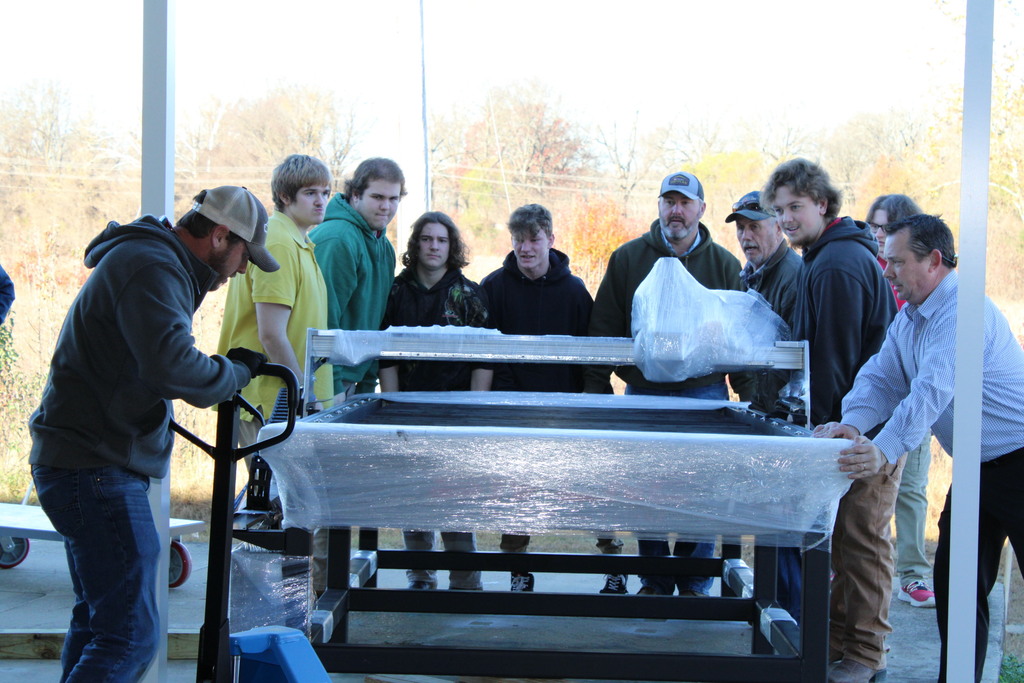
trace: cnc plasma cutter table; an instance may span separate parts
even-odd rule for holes
[[[829,541],[838,501],[850,484],[834,462],[845,441],[810,439],[806,429],[747,409],[744,404],[677,398],[520,393],[415,393],[359,395],[336,407],[299,420],[288,440],[262,452],[278,482],[286,527],[280,532],[235,532],[236,537],[295,556],[311,555],[308,531],[328,528],[327,589],[307,610],[307,630],[325,669],[336,672],[648,680],[744,681],[823,681],[827,665]],[[377,587],[377,570],[394,568],[466,569],[594,574],[690,574],[722,577],[722,596],[702,598],[588,594],[394,590]],[[377,528],[407,528],[520,533],[568,533],[723,541],[723,557],[705,559],[608,555],[423,552],[377,548]],[[701,645],[683,650],[653,636],[640,648],[616,648],[605,641],[588,644],[573,622],[619,624],[640,619],[702,624],[713,632]],[[478,642],[440,637],[446,616],[471,620],[471,615],[543,618],[550,637],[525,647],[513,638]],[[776,604],[776,547],[795,546],[802,548],[802,626]],[[716,627],[733,623],[748,634],[745,648],[722,652],[714,646]],[[368,614],[387,615],[390,635],[378,643],[359,637]],[[421,636],[400,634],[403,624],[433,614]],[[738,558],[741,541],[754,545],[754,573]],[[558,633],[575,633],[571,643],[560,646]],[[273,423],[262,430],[260,440],[277,434]],[[358,550],[351,549],[358,528]]]

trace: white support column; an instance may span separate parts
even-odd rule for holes
[[[173,222],[174,169],[174,0],[145,0],[143,15],[143,72],[141,194],[141,213],[169,217]],[[169,478],[151,480],[150,503],[161,544],[160,567],[157,577],[157,606],[159,611],[160,631],[159,651],[144,680],[151,681],[167,681],[168,581],[169,551],[170,544],[169,521],[170,484]]]
[[[390,47],[402,51],[401,63],[419,67],[404,69],[401,75],[402,87],[397,97],[398,155],[395,159],[401,167],[405,176],[407,194],[400,204],[396,219],[397,235],[396,250],[400,256],[405,250],[411,225],[421,214],[430,209],[429,188],[429,169],[427,165],[426,86],[424,44],[423,6],[420,2],[418,12],[410,12],[408,6],[403,4],[395,19],[400,38],[397,45]]]
[[[174,0],[145,0],[144,11],[142,133],[142,212],[157,215],[167,215],[173,222],[174,168]]]
[[[421,112],[422,148],[424,206],[425,212],[432,209],[430,165],[430,149],[427,89],[427,74],[425,48],[425,19],[424,0],[419,0],[419,35],[421,78]]]
[[[957,333],[953,462],[954,497],[952,503],[950,585],[963,587],[949,594],[947,673],[948,681],[974,681],[976,604],[976,591],[971,587],[977,585],[978,517],[983,357],[976,351],[983,346],[985,270],[987,232],[994,0],[968,0],[966,20],[959,253],[960,257],[960,280],[957,307]]]

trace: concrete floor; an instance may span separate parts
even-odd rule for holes
[[[478,642],[490,645],[510,639],[512,633],[525,641],[538,637],[550,645],[550,633],[559,633],[571,648],[573,638],[582,637],[589,642],[605,640],[623,648],[645,650],[644,642],[670,642],[678,644],[691,637],[716,643],[718,651],[728,651],[749,642],[749,628],[744,624],[704,623],[704,635],[695,635],[694,627],[677,621],[642,620],[573,619],[571,629],[565,627],[566,618],[488,616],[481,618],[453,615],[444,617],[443,630],[430,615],[387,616],[383,622],[366,623],[369,629],[393,632],[399,625],[407,642],[441,642],[438,633],[457,633],[461,643]],[[16,568],[0,571],[0,623],[4,632],[42,632],[65,629],[73,597],[61,543],[34,540],[28,558]],[[939,649],[934,610],[915,608],[894,598],[889,614],[894,633],[888,638],[888,681],[892,683],[919,683],[936,681]],[[194,565],[192,576],[182,587],[170,590],[168,623],[170,632],[197,632],[203,619],[207,557],[206,544],[188,542]],[[57,660],[8,660],[0,650],[0,670],[3,680],[57,680],[61,672]],[[984,680],[997,681],[1002,654],[1001,637],[1004,618],[1000,585],[991,597],[992,627]],[[536,591],[595,592],[601,587],[601,576],[537,574]],[[167,682],[195,681],[195,660],[170,660],[163,673]],[[508,590],[508,574],[484,572],[485,590]],[[403,587],[406,579],[401,571],[381,571],[380,584],[385,587]],[[332,674],[331,681],[363,681],[364,676]],[[360,623],[353,620],[351,631],[355,640]],[[630,578],[631,593],[639,587],[634,576]],[[161,680],[159,672],[146,679],[153,681]]]

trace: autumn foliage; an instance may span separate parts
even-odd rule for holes
[[[610,255],[619,245],[645,232],[639,221],[624,218],[617,202],[609,197],[582,197],[574,202],[567,218],[563,218],[557,228],[558,248],[570,255],[572,272],[583,279],[592,294],[596,292],[604,273]]]

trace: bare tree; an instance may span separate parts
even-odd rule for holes
[[[596,134],[596,141],[600,149],[599,158],[611,174],[621,201],[620,212],[623,216],[628,215],[634,194],[640,185],[650,182],[651,178],[663,174],[669,170],[667,141],[673,139],[671,125],[660,127],[645,134],[641,131],[639,123],[639,112],[635,112],[631,126],[621,131],[617,123],[613,123],[610,129],[599,127]]]
[[[182,121],[177,134],[176,159],[179,174],[195,179],[201,174],[210,174],[212,170],[213,160],[220,135],[220,129],[229,107],[217,97],[204,106],[193,116],[189,116]]]
[[[270,91],[259,99],[241,101],[227,110],[220,121],[213,117],[217,127],[209,129],[218,134],[212,144],[214,167],[232,167],[245,173],[246,169],[262,174],[290,153],[304,153],[316,156],[329,165],[336,177],[340,176],[362,135],[355,108],[342,102],[329,93],[305,87],[285,86]]]
[[[466,151],[466,136],[469,123],[461,112],[454,110],[448,115],[432,115],[428,127],[429,141],[429,157],[431,180],[431,204],[445,207],[449,211],[459,214],[465,207],[461,186],[464,175]]]
[[[822,158],[832,176],[843,188],[846,200],[851,205],[857,202],[857,188],[862,178],[880,159],[901,161],[916,153],[922,130],[920,123],[907,113],[890,111],[883,113],[860,113],[848,120],[831,133],[822,145]]]
[[[495,192],[544,198],[554,189],[564,190],[578,187],[577,175],[591,172],[593,158],[584,135],[578,125],[564,117],[558,110],[558,103],[548,87],[534,81],[490,90],[481,108],[479,118],[470,125],[466,137],[466,156],[468,164],[491,177]]]
[[[741,138],[744,145],[757,150],[774,164],[799,156],[815,158],[820,154],[818,142],[822,137],[820,133],[792,123],[793,117],[786,115],[764,116],[754,120],[744,120]]]
[[[690,166],[700,162],[707,154],[719,151],[725,146],[722,118],[706,116],[696,116],[687,111],[682,114],[670,125],[668,131],[672,133],[664,141],[667,157],[677,166],[683,165]]]
[[[76,119],[72,116],[71,99],[66,88],[54,81],[36,81],[22,87],[0,102],[0,147],[8,158],[32,159],[34,163],[41,163],[51,172],[59,169],[71,162],[88,161],[93,151],[98,135],[87,119]]]

